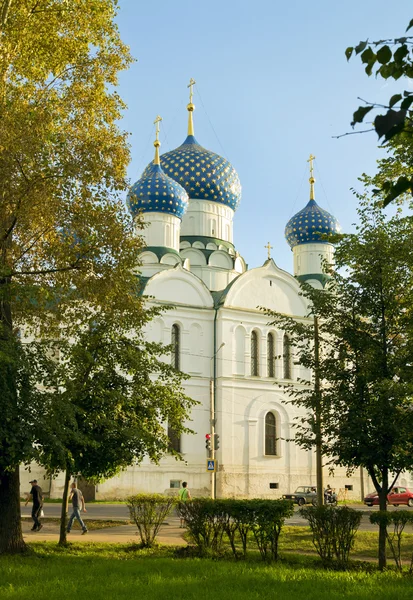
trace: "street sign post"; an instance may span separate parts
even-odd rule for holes
[[[207,459],[206,464],[206,468],[207,472],[216,472],[216,463],[215,459]]]

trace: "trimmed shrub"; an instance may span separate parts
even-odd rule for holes
[[[176,502],[176,498],[157,494],[137,494],[139,495],[130,496],[125,500],[129,509],[131,519],[137,526],[141,539],[141,543],[143,547],[153,547],[156,537],[163,522],[170,513]]]
[[[225,500],[227,511],[229,516],[224,526],[226,534],[229,540],[232,551],[235,558],[239,558],[240,554],[237,550],[236,543],[238,537],[240,538],[242,550],[242,555],[245,559],[247,552],[248,535],[252,528],[255,516],[254,510],[249,500]]]
[[[197,498],[178,503],[178,511],[180,515],[185,521],[191,539],[196,546],[201,556],[210,553],[219,554],[222,550],[222,540],[225,529],[225,523],[228,518],[227,513],[223,505],[223,501],[206,498]]]
[[[355,536],[360,524],[362,516],[362,512],[346,507],[335,507],[322,505],[324,506],[306,506],[300,510],[301,515],[305,517],[308,521],[312,532],[312,540],[317,552],[325,565],[331,564],[335,559],[343,568],[348,565],[350,552],[354,545]]]
[[[397,570],[401,572],[403,570],[402,559],[402,543],[403,533],[406,525],[413,525],[413,514],[405,509],[392,512],[382,511],[370,514],[370,523],[379,525],[383,523],[386,525],[386,537],[394,559],[395,561]],[[409,573],[413,574],[413,553],[410,559]],[[393,524],[393,531],[390,533],[388,528]]]
[[[223,553],[223,534],[227,535],[234,556],[238,559],[240,555],[237,549],[236,542],[239,536],[242,548],[242,556],[246,556],[247,550],[248,534],[252,532],[257,543],[261,556],[265,560],[271,559],[276,560],[278,556],[278,539],[285,519],[293,514],[293,507],[291,502],[284,500],[233,500],[229,499],[215,500],[207,498],[197,498],[184,503],[180,503],[178,509],[181,516],[186,522],[190,536],[201,556],[209,553],[218,554]]]
[[[293,506],[291,502],[287,500],[253,500],[254,519],[252,525],[252,530],[262,558],[264,560],[278,560],[278,547],[279,537],[286,518],[292,516],[293,512]]]

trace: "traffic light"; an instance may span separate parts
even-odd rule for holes
[[[215,433],[214,436],[214,449],[217,450],[219,449],[219,442],[220,442],[219,438],[219,434]]]
[[[211,449],[211,434],[209,433],[208,432],[205,436],[205,446],[207,451],[210,451]]]

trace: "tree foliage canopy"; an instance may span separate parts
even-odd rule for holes
[[[348,61],[354,54],[360,56],[366,72],[369,76],[373,74],[384,79],[413,79],[413,37],[406,35],[395,39],[380,40],[375,42],[361,41],[354,47],[348,47],[345,52]],[[363,122],[373,114],[375,114],[372,124],[380,140],[390,142],[397,136],[396,148],[406,142],[409,148],[411,146],[413,107],[413,92],[409,90],[403,90],[391,96],[387,105],[381,105],[367,101],[354,112],[352,126]],[[382,193],[385,206],[405,193],[413,194],[413,177],[411,171],[411,158],[408,162],[409,168],[401,169],[399,173],[393,172],[387,177],[383,177],[385,171],[382,171],[382,177],[378,182],[380,187],[377,191]],[[413,26],[413,18],[406,29],[406,33],[410,31]],[[393,148],[393,144],[390,144],[389,148]]]
[[[0,413],[0,552],[21,551],[24,546],[21,534],[19,506],[19,464],[36,459],[51,470],[73,467],[94,478],[108,476],[147,453],[156,461],[168,446],[162,422],[169,419],[178,433],[185,429],[183,422],[191,402],[182,392],[182,377],[161,359],[166,349],[143,341],[143,328],[158,311],[148,309],[141,294],[137,267],[142,241],[138,234],[142,224],[128,215],[122,196],[127,186],[126,169],[129,159],[128,135],[118,127],[124,105],[116,90],[118,73],[132,63],[128,47],[121,41],[116,23],[117,0],[0,0]],[[62,362],[53,361],[54,350],[61,352]]]
[[[320,357],[319,369],[322,382],[322,418],[323,454],[330,458],[331,463],[352,468],[362,466],[367,469],[378,489],[385,473],[407,470],[413,468],[413,335],[412,316],[413,296],[413,230],[410,216],[387,218],[380,209],[367,203],[359,210],[360,222],[356,234],[338,236],[335,257],[335,267],[327,266],[330,281],[323,291],[304,284],[302,292],[309,302],[309,316],[317,315],[319,321]],[[274,319],[274,323],[289,331],[296,349],[298,362],[314,370],[314,327],[311,320],[298,322],[287,316],[266,312]],[[311,382],[302,381],[298,389],[290,388],[293,403],[305,406],[310,413],[298,424],[298,443],[309,449],[314,443],[314,387]],[[389,486],[384,482],[386,495]]]

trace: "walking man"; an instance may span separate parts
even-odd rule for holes
[[[70,517],[67,528],[67,533],[70,533],[74,519],[77,519],[83,531],[82,535],[87,533],[87,528],[80,515],[81,510],[87,512],[83,495],[81,491],[77,487],[77,485],[74,481],[71,485],[71,491],[69,497],[69,501],[72,500],[72,505],[73,511]]]
[[[184,503],[191,498],[191,496],[190,491],[187,486],[187,482],[182,482],[182,487],[179,492],[179,497],[180,501]],[[185,521],[183,517],[181,517],[180,520],[180,528],[186,527],[185,526]]]
[[[31,515],[34,522],[34,524],[31,531],[40,531],[43,526],[40,522],[39,518],[42,510],[43,504],[43,495],[42,490],[39,485],[38,487],[37,480],[33,480],[29,482],[32,486],[25,504],[26,507],[30,500],[33,502],[32,511]]]

